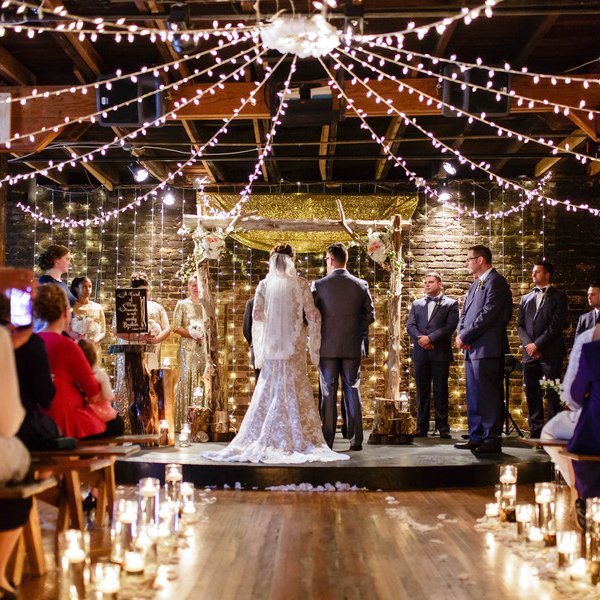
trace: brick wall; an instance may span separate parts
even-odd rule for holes
[[[470,283],[464,262],[467,247],[476,242],[491,245],[495,265],[509,280],[514,295],[515,313],[509,332],[511,351],[518,356],[518,341],[516,334],[516,309],[520,296],[530,288],[531,262],[544,255],[557,266],[556,284],[569,293],[569,348],[577,317],[587,306],[585,294],[588,281],[596,276],[600,262],[600,245],[597,232],[599,221],[580,213],[568,213],[561,209],[532,206],[501,220],[473,219],[422,197],[414,216],[412,232],[403,244],[407,263],[403,292],[403,318],[407,315],[411,300],[421,295],[422,276],[429,270],[439,270],[446,279],[446,294],[462,299]],[[152,282],[152,297],[163,304],[171,317],[176,301],[185,296],[185,287],[176,275],[193,244],[177,235],[183,212],[194,212],[193,191],[186,191],[184,207],[180,197],[176,206],[164,207],[158,198],[128,210],[101,228],[65,230],[29,220],[14,206],[19,197],[11,197],[8,205],[7,264],[31,267],[36,252],[51,241],[69,246],[74,256],[69,280],[86,272],[98,288],[97,300],[105,306],[108,323],[112,317],[114,287],[126,284],[133,268],[146,270]],[[221,355],[230,406],[238,416],[243,413],[253,391],[253,373],[249,366],[248,348],[242,335],[243,310],[258,281],[265,273],[266,253],[249,249],[228,239],[227,253],[211,267],[218,306],[220,336],[224,341]],[[366,414],[370,413],[372,397],[383,395],[383,365],[385,361],[385,292],[387,288],[388,274],[355,249],[351,249],[350,271],[369,281],[374,297],[378,319],[371,331],[371,354],[362,367],[362,388]],[[107,212],[131,201],[133,190],[123,190],[117,193],[89,195],[40,192],[37,197],[38,208],[47,213],[52,207],[59,216],[70,214],[76,218],[95,214],[95,206],[103,206]],[[466,424],[463,360],[457,355],[451,374],[451,420],[454,427]],[[300,255],[297,262],[300,273],[311,280],[323,275],[321,255]],[[525,406],[519,375],[513,374],[511,391],[514,417],[523,425]],[[516,200],[507,194],[489,197],[486,191],[484,198],[474,198],[478,210],[506,208]],[[414,389],[409,361],[410,347],[406,336],[403,341],[405,385],[414,401]],[[163,344],[163,355],[176,360],[177,338],[174,334]],[[105,366],[110,374],[112,359],[104,352]],[[316,372],[311,368],[311,380],[316,389]],[[107,346],[114,341],[109,334],[103,345]]]

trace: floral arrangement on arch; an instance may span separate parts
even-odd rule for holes
[[[187,257],[181,269],[177,272],[176,276],[182,281],[186,282],[191,275],[196,272],[197,265],[206,260],[215,260],[220,258],[226,249],[226,238],[234,229],[230,227],[224,228],[217,228],[213,231],[209,231],[204,228],[199,226],[193,231],[183,224],[177,232],[179,236],[186,237],[191,236],[194,243],[194,249],[193,253]]]
[[[394,250],[393,241],[393,231],[391,226],[382,231],[374,231],[371,229],[367,229],[367,237],[365,245],[366,251],[370,258],[379,265],[387,269],[402,270],[405,263],[400,254]]]

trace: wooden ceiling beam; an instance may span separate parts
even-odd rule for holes
[[[96,111],[95,94],[86,95],[65,93],[58,103],[56,97],[41,98],[23,105],[16,103],[12,104],[11,129],[13,136],[17,131],[22,134],[45,127],[51,129],[57,126],[62,127],[67,116],[72,122]],[[246,82],[224,83],[224,89],[213,95],[206,94],[198,105],[191,103],[177,110],[174,103],[183,97],[192,97],[198,90],[208,88],[211,84],[184,84],[176,91],[172,90],[166,102],[167,114],[176,113],[174,120],[209,120],[229,117],[238,106],[240,98],[247,97],[255,87],[254,83]],[[542,100],[546,98],[550,101],[577,106],[580,99],[585,99],[587,106],[600,106],[600,86],[594,85],[585,90],[580,87],[559,82],[554,86],[549,82],[535,85],[529,77],[518,76],[513,79],[513,88],[518,94]],[[412,116],[441,114],[441,109],[434,103],[419,102],[418,93],[398,92],[398,85],[402,80],[396,83],[387,81],[371,81],[370,86],[382,96],[391,99],[397,110]],[[376,103],[374,96],[368,98],[364,89],[350,85],[347,92],[357,108],[361,108],[370,116],[389,116],[383,103]],[[270,119],[270,109],[264,97],[258,94],[255,106],[249,103],[240,114],[240,118],[255,119]],[[412,87],[433,97],[438,97],[437,80],[433,78],[406,79]],[[517,106],[513,101],[510,113],[550,113],[554,111],[553,106],[540,104],[530,109],[527,105]],[[30,94],[33,88],[26,86],[19,87],[1,86],[0,92],[8,92],[17,96]],[[39,149],[39,142],[30,143],[23,138],[18,149],[24,152]],[[37,87],[40,93],[62,89],[57,86]],[[347,111],[347,118],[354,118],[354,111]],[[597,80],[600,76],[594,75],[589,77]]]
[[[30,86],[36,84],[36,78],[34,74],[17,59],[5,48],[0,45],[0,77],[13,84]]]
[[[329,143],[330,125],[323,125],[321,131],[320,141],[319,148],[319,155],[322,156],[327,155],[329,147]],[[327,181],[327,159],[319,159],[319,169],[322,181]]]
[[[543,18],[532,32],[529,37],[522,46],[520,52],[512,63],[515,68],[519,68],[526,64],[527,61],[541,40],[542,40],[558,19],[558,15],[548,15]]]
[[[557,148],[563,150],[568,147],[571,151],[577,147],[587,139],[586,135],[582,130],[577,129],[570,135],[557,145]],[[551,157],[542,159],[535,165],[535,177],[541,177],[557,163],[566,157],[563,154]]]
[[[600,142],[600,120],[597,114],[594,114],[592,119],[582,118],[579,114],[571,113],[568,116],[571,121],[578,127],[585,132],[588,137],[595,142]]]

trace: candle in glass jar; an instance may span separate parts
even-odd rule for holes
[[[74,564],[83,562],[86,558],[86,554],[83,549],[74,547],[70,547],[64,551],[63,556],[67,559],[69,563]]]
[[[585,558],[578,558],[571,564],[568,570],[569,575],[571,579],[578,581],[584,581],[586,578],[588,569],[587,562]]]
[[[485,511],[486,517],[498,517],[499,515],[499,507],[498,503],[493,502],[495,503],[487,503],[486,505],[486,509]]]
[[[177,482],[181,481],[183,477],[181,472],[179,470],[173,469],[169,469],[169,470],[166,475],[166,481],[171,482]]]
[[[517,467],[513,465],[505,465],[500,468],[500,476],[499,480],[501,484],[513,484],[517,482]]]
[[[144,564],[143,555],[139,552],[133,551],[129,551],[125,553],[125,558],[124,567],[127,572],[132,573],[138,573],[144,571]]]
[[[544,489],[539,490],[535,498],[536,503],[542,504],[546,504],[551,502],[553,498],[553,494],[551,489],[547,488],[542,488]]]

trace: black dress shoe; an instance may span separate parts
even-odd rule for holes
[[[467,442],[454,444],[454,447],[458,449],[465,450],[473,450],[481,446],[482,442],[470,441]]]
[[[501,454],[502,450],[501,445],[494,443],[483,443],[473,450],[473,454],[477,455]]]
[[[443,431],[445,432],[440,432],[439,435],[441,439],[450,439],[452,438],[451,434],[447,431]]]
[[[350,445],[348,451],[362,451],[362,445]]]
[[[413,435],[413,437],[427,437],[427,430],[417,429]]]

